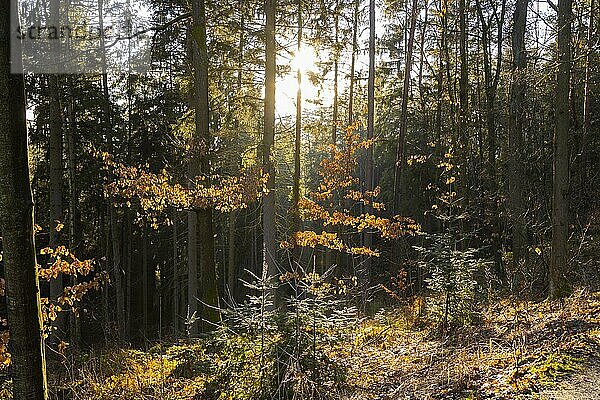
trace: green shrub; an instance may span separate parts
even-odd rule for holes
[[[490,266],[491,262],[477,257],[479,250],[471,248],[461,249],[460,242],[449,233],[428,235],[429,247],[415,247],[422,257],[420,264],[428,276],[425,280],[431,297],[427,303],[429,313],[435,322],[442,324],[445,329],[451,325],[462,325],[470,323],[477,317],[476,296],[478,289],[478,284],[474,277],[476,273]]]

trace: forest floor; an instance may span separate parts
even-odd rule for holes
[[[590,293],[579,292],[561,302],[544,301],[540,302],[503,300],[495,302],[483,313],[478,324],[461,328],[445,336],[428,323],[417,319],[414,306],[390,309],[364,321],[350,332],[350,340],[333,345],[323,352],[328,365],[335,365],[345,372],[338,383],[325,382],[321,394],[323,399],[387,400],[398,399],[511,399],[534,400],[600,399],[600,292]],[[234,336],[215,346],[215,340],[192,340],[170,345],[157,345],[145,351],[117,348],[95,353],[68,353],[60,365],[50,365],[51,399],[159,399],[172,400],[195,399],[254,399],[259,391],[260,363],[256,342],[244,336]]]
[[[515,302],[506,299],[497,303],[485,311],[481,325],[463,328],[444,340],[429,330],[387,330],[376,344],[365,348],[361,354],[356,356],[351,364],[357,375],[371,377],[367,380],[354,379],[356,391],[352,398],[389,399],[600,399],[600,300],[600,293],[587,294],[579,293],[562,302]]]
[[[596,365],[592,366],[587,366],[584,371],[577,373],[565,380],[557,384],[555,388],[544,390],[538,394],[537,398],[541,400],[577,400],[600,399],[600,366]]]

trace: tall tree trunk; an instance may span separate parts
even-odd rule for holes
[[[376,20],[375,15],[375,0],[369,0],[369,61],[367,119],[367,140],[372,140],[374,136],[375,106],[375,29]],[[372,193],[374,184],[374,155],[373,144],[371,144],[366,151],[365,170],[365,191]],[[364,260],[360,278],[360,283],[362,287],[362,291],[363,297],[361,303],[364,312],[368,293],[367,293],[370,277],[372,261],[368,255]],[[364,246],[370,248],[372,245],[372,235],[369,230],[364,233]],[[365,208],[365,214],[372,214],[372,207],[370,201]]]
[[[209,157],[211,144],[209,125],[208,63],[208,55],[206,31],[206,13],[204,0],[192,1],[193,29],[192,58],[194,69],[195,136],[190,163],[190,178],[210,175],[210,161]],[[197,263],[195,267],[199,273],[187,279],[197,281],[190,284],[190,307],[197,309],[195,297],[199,295],[202,306],[200,314],[203,320],[202,327],[203,331],[209,331],[214,328],[213,324],[218,322],[220,318],[218,296],[214,255],[214,241],[213,210],[209,208],[195,211],[195,222],[196,228],[188,245],[197,247]],[[198,288],[198,278],[202,279],[201,287]],[[198,294],[194,289],[200,289]]]
[[[295,131],[294,154],[294,171],[293,182],[292,205],[292,232],[296,232],[300,230],[301,221],[299,215],[300,186],[301,172],[301,162],[300,158],[301,146],[302,118],[302,71],[300,66],[298,66],[297,73],[297,84],[296,109]],[[297,47],[298,54],[301,50],[303,37],[302,0],[298,0],[297,5],[298,18]],[[298,252],[295,245],[294,253],[296,256]],[[334,120],[336,118],[334,114]]]
[[[556,116],[554,139],[553,172],[552,242],[552,252],[549,275],[549,298],[555,298],[562,297],[568,294],[570,290],[566,274],[568,263],[568,212],[569,182],[569,145],[570,115],[569,105],[571,61],[571,34],[572,0],[558,0],[558,51],[559,59],[555,100]]]
[[[177,335],[179,331],[180,295],[179,272],[179,268],[178,263],[179,259],[178,244],[179,229],[178,228],[178,219],[177,210],[173,208],[172,215],[173,224],[172,237],[172,280],[173,284],[172,291],[172,322],[174,333]]]
[[[339,46],[339,9],[339,0],[336,0],[334,14],[334,58],[333,62],[334,70],[334,78],[333,111],[332,136],[332,144],[335,145],[337,140],[338,120],[339,119],[338,112],[338,87],[339,65],[339,57],[340,53]]]
[[[11,45],[18,45],[15,40],[11,43],[11,18],[17,19],[18,4],[16,0],[2,2],[0,6],[0,182],[0,223],[5,271],[7,302],[7,313],[10,332],[13,387],[13,400],[47,400],[47,391],[44,340],[41,332],[42,324],[33,227],[33,210],[34,206],[30,183],[27,141],[25,95],[21,61],[13,59],[11,74]],[[19,54],[14,48],[13,54]]]
[[[424,122],[428,121],[428,112],[427,107],[425,101],[425,94],[423,84],[423,72],[425,64],[425,42],[428,23],[429,13],[429,0],[427,0],[424,6],[425,10],[424,21],[422,25],[420,37],[419,58],[419,68],[418,85],[420,104],[421,108],[420,110],[424,118]]]
[[[498,195],[496,154],[498,150],[497,145],[496,118],[496,105],[497,91],[501,70],[504,19],[506,7],[506,0],[502,0],[500,15],[497,28],[497,41],[498,53],[494,70],[492,64],[490,22],[485,18],[480,0],[476,0],[476,7],[482,31],[481,39],[483,51],[483,59],[485,90],[485,109],[488,140],[488,192],[491,199],[488,212],[489,218],[492,254],[495,261],[495,273],[503,285],[506,281],[506,274],[500,252],[500,224],[498,214],[497,199]]]
[[[50,224],[49,245],[54,248],[60,244],[62,234],[56,227],[63,222],[63,137],[62,129],[63,119],[61,108],[61,87],[58,75],[51,73],[48,77],[49,111],[49,149],[48,153],[49,167],[49,180]],[[50,281],[50,297],[54,302],[63,294],[63,275],[59,274],[57,278]],[[60,3],[56,0],[51,0],[49,10],[49,26],[60,27],[59,17],[60,11]],[[66,319],[64,313],[59,313],[53,325],[57,328],[57,337],[64,337],[66,330]],[[58,339],[54,336],[51,340]]]
[[[50,75],[48,78],[48,87],[50,99],[49,106],[49,158],[50,208],[50,223],[49,246],[54,247],[59,246],[61,234],[58,229],[58,225],[63,222],[63,167],[62,158],[63,148],[62,125],[62,118],[60,105],[59,80],[57,75]],[[63,289],[62,274],[50,282],[50,298],[55,300],[62,295]],[[62,336],[65,332],[65,321],[64,314],[60,313],[55,321],[54,325],[58,330],[58,334]]]
[[[405,62],[405,66],[403,82],[402,101],[399,131],[397,145],[396,159],[394,181],[394,206],[393,210],[394,214],[399,214],[400,210],[402,193],[401,180],[405,157],[405,145],[408,121],[408,106],[413,56],[414,42],[418,12],[418,0],[413,0],[410,17],[410,24],[406,55]]]
[[[523,129],[526,63],[525,36],[527,16],[528,0],[517,0],[513,17],[512,48],[513,58],[510,97],[509,140],[509,171],[508,177],[512,230],[512,245],[514,272],[513,283],[517,285],[521,260],[525,254],[524,251],[526,243],[526,231],[524,223],[523,194],[522,184],[523,180]]]
[[[65,132],[67,137],[67,159],[68,179],[69,201],[69,207],[68,211],[69,217],[69,247],[73,252],[76,248],[79,240],[78,206],[78,202],[76,178],[76,165],[75,134],[77,125],[75,119],[74,100],[72,90],[74,77],[69,75],[67,88],[68,87],[67,123]],[[79,318],[71,313],[69,320],[70,342],[75,345],[79,344],[81,333]],[[71,282],[71,286],[77,284],[77,278],[72,275]]]
[[[50,209],[50,226],[49,243],[50,247],[55,247],[60,244],[62,233],[58,228],[59,224],[63,223],[63,147],[62,122],[62,115],[60,101],[60,87],[58,75],[53,74],[48,76],[48,87],[50,100],[49,105],[49,146],[48,157],[49,161]],[[57,278],[50,281],[50,298],[54,301],[62,295],[63,291],[63,275],[59,274]],[[63,337],[65,333],[65,323],[66,321],[64,313],[59,313],[54,325],[57,329],[58,336]]]
[[[265,0],[264,4],[266,17],[265,34],[265,87],[264,110],[264,129],[262,149],[264,172],[269,175],[266,185],[268,192],[263,198],[263,238],[264,242],[263,249],[263,278],[275,279],[278,273],[278,268],[276,262],[276,235],[275,212],[275,170],[273,164],[272,156],[275,134],[275,91],[276,69],[276,49],[275,32],[277,0]]]
[[[236,259],[236,235],[238,214],[238,210],[232,210],[229,215],[228,255],[228,288],[231,296],[235,300],[241,297],[238,288],[238,280],[239,270]],[[244,55],[245,41],[246,43],[245,32],[245,4],[243,1],[241,6],[238,51],[238,66],[236,88],[238,93],[241,93],[242,86]],[[239,131],[239,120],[236,115],[235,122],[235,129]],[[239,163],[237,161],[235,167],[238,167]]]
[[[581,189],[583,192],[584,200],[587,201],[587,181],[589,165],[589,158],[588,139],[591,127],[591,115],[590,111],[591,103],[590,86],[592,57],[594,50],[593,44],[594,34],[594,20],[596,16],[595,11],[595,0],[590,0],[589,22],[588,24],[585,69],[583,115],[583,129],[581,143],[581,165],[580,169],[581,183]]]
[[[124,215],[124,222],[123,233],[124,237],[123,244],[123,261],[125,269],[124,281],[125,285],[125,289],[124,293],[126,301],[124,303],[125,312],[124,315],[124,339],[129,339],[132,335],[132,316],[134,300],[132,295],[133,291],[132,268],[132,262],[133,254],[132,250],[134,237],[132,230],[133,226],[132,213],[126,208]]]
[[[438,11],[441,25],[440,30],[440,37],[438,49],[438,55],[439,59],[438,61],[437,88],[437,99],[435,123],[436,141],[440,141],[441,139],[443,108],[443,87],[444,65],[444,59],[443,55],[444,49],[447,45],[447,11],[447,0],[439,0]]]
[[[354,21],[352,33],[352,47],[351,56],[350,79],[349,88],[348,111],[348,125],[352,125],[354,120],[354,109],[353,111],[354,99],[355,76],[356,62],[356,55],[358,44],[357,40],[358,24],[359,4],[360,0],[354,0],[354,16],[353,14]]]
[[[144,224],[141,234],[142,246],[142,269],[141,273],[142,293],[142,326],[140,330],[144,340],[148,340],[149,328],[149,315],[148,311],[150,306],[149,295],[149,269],[148,234],[148,229],[146,224]]]
[[[197,220],[195,211],[191,211],[187,212],[188,222],[187,262],[187,299],[186,322],[191,324],[187,327],[187,331],[192,334],[196,334],[200,332],[200,328],[198,324],[193,321],[193,319],[198,317],[198,282],[199,284],[198,275],[198,248],[196,243],[197,239]],[[191,170],[191,164],[190,167],[190,177],[192,177]]]
[[[459,105],[457,121],[457,144],[455,148],[455,152],[458,160],[464,160],[465,172],[463,178],[459,184],[464,194],[464,200],[465,208],[471,209],[472,189],[471,191],[475,168],[471,167],[473,163],[472,159],[471,142],[469,134],[470,123],[469,104],[469,73],[468,69],[469,58],[468,54],[469,14],[469,0],[459,0],[459,48],[460,68],[459,91]]]
[[[468,79],[468,48],[467,44],[468,28],[468,16],[469,0],[459,0],[459,14],[460,36],[460,70],[459,93],[460,108],[459,123],[459,132],[460,140],[467,139],[466,135],[468,123],[468,98],[469,94]]]
[[[234,210],[229,213],[228,223],[227,254],[227,286],[230,296],[235,300],[239,298],[238,288],[237,290],[238,276],[239,272],[236,259],[236,235],[238,214],[238,210]]]
[[[116,210],[109,199],[107,206],[109,219],[110,229],[111,255],[117,311],[115,316],[117,325],[117,332],[119,340],[124,338],[125,328],[124,289],[122,279],[121,250],[121,244],[120,225],[118,219]],[[109,145],[109,152],[113,152],[113,141],[111,109],[108,83],[107,66],[107,62],[105,56],[105,43],[103,35],[100,35],[102,74],[103,111],[102,120],[103,133]],[[99,18],[99,29],[103,31],[104,0],[99,0],[98,4]]]

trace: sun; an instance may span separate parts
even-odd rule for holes
[[[282,65],[288,64],[290,68],[289,72],[284,75],[278,77],[276,84],[276,105],[277,113],[281,116],[289,116],[295,114],[296,104],[296,98],[298,90],[297,72],[300,71],[302,75],[301,91],[303,100],[314,98],[319,96],[319,89],[307,76],[307,72],[317,72],[317,56],[315,50],[312,46],[303,46],[294,53],[292,59],[281,59],[277,61]]]
[[[307,46],[305,45],[295,52],[295,53],[290,64],[291,70],[295,73],[299,70],[304,74],[309,71],[314,71],[316,68],[316,61],[317,59],[315,49],[311,46]]]

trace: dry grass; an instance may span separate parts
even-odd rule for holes
[[[361,332],[373,332],[358,340],[349,355],[351,399],[484,399],[516,399],[538,391],[580,369],[600,355],[600,293],[586,294],[581,292],[562,302],[514,302],[507,300],[496,303],[486,311],[481,325],[462,328],[450,337],[442,338],[427,329],[415,330],[402,323],[402,319],[392,314],[378,320],[369,321]]]
[[[496,303],[485,312],[480,325],[460,328],[444,338],[437,331],[418,321],[411,308],[386,311],[367,321],[351,333],[349,342],[331,349],[328,356],[346,368],[346,381],[341,392],[330,393],[329,398],[352,399],[504,399],[533,398],[535,394],[572,375],[584,375],[588,364],[600,357],[600,293],[579,292],[563,302],[529,302],[504,300]],[[119,349],[107,350],[97,354],[77,354],[50,368],[52,398],[81,400],[122,399],[250,399],[257,393],[259,356],[247,340],[234,338],[224,348],[207,350],[205,343],[173,345],[165,349],[157,348],[147,352]],[[8,398],[8,383],[0,384],[0,398]],[[235,372],[224,376],[221,371],[226,367]]]

